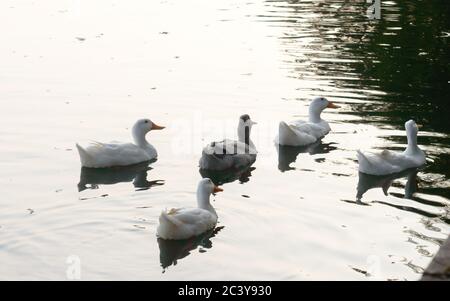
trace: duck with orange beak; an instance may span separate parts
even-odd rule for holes
[[[153,130],[161,130],[165,128],[154,123],[149,119],[139,119],[134,125],[132,129],[132,135],[134,139],[134,143],[107,143],[95,142],[86,147],[82,147],[77,142],[76,146],[78,150],[82,166],[90,168],[102,168],[120,166],[127,166],[137,164],[143,162],[155,160],[157,157],[157,150],[147,141],[145,137],[147,133]]]
[[[199,182],[197,190],[197,208],[175,208],[162,211],[159,220],[159,224],[157,230],[157,236],[163,239],[172,240],[182,240],[191,238],[199,235],[215,227],[218,219],[217,213],[210,203],[210,195],[216,193],[223,191],[223,189],[217,186],[208,178],[204,178]]]
[[[321,117],[321,112],[327,108],[339,108],[339,106],[323,97],[315,97],[312,101],[309,107],[309,121],[299,120],[288,123],[281,121],[279,125],[279,132],[275,140],[276,143],[280,145],[291,146],[305,146],[314,143],[329,133],[331,129],[327,121],[323,120]]]

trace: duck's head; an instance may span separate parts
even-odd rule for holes
[[[408,146],[405,152],[411,154],[409,155],[414,155],[418,154],[417,150],[420,150],[417,143],[418,132],[421,127],[423,127],[419,124],[416,124],[414,120],[411,119],[406,122],[405,123],[405,127],[407,139]],[[421,152],[420,156],[424,156],[422,151],[418,152],[420,153]]]
[[[208,195],[219,192],[223,191],[223,189],[217,186],[213,183],[211,179],[207,178],[204,178],[199,182],[198,187],[198,191],[199,193]]]
[[[335,105],[335,104],[324,97],[315,97],[310,104],[309,109],[309,118],[311,122],[318,122],[322,119],[320,119],[320,115],[323,110],[327,108],[339,108],[339,106]]]
[[[321,111],[320,112],[327,108],[339,108],[339,106],[338,106],[324,97],[315,97],[312,101],[310,105],[310,108],[312,108],[317,111]]]
[[[405,123],[405,129],[408,134],[415,134],[415,136],[418,132],[419,127],[414,120],[411,119],[406,122]]]
[[[416,144],[417,142],[417,136],[419,129],[420,127],[421,129],[421,125],[416,124],[416,122],[412,119],[405,122],[405,126],[406,134],[408,139],[408,143],[411,144]]]
[[[244,143],[250,145],[253,149],[254,147],[253,143],[250,138],[250,133],[253,125],[257,124],[257,122],[252,121],[249,115],[248,114],[244,114],[239,117],[238,132],[238,137],[239,141],[244,142]]]
[[[154,123],[149,119],[140,119],[134,124],[133,129],[133,134],[138,135],[146,134],[147,133],[152,130],[161,130],[165,128],[166,127],[160,126]]]
[[[239,127],[241,127],[245,126],[250,128],[254,125],[258,123],[253,121],[252,121],[249,115],[248,114],[244,114],[239,117]]]

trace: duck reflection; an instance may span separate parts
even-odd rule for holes
[[[219,171],[200,169],[199,168],[199,172],[203,178],[209,178],[213,181],[215,185],[222,185],[226,183],[230,183],[238,180],[241,184],[245,183],[249,181],[253,171],[257,168],[249,166],[239,169],[234,169]]]
[[[165,181],[161,180],[147,181],[147,172],[152,169],[149,164],[153,162],[145,162],[133,165],[121,167],[101,168],[93,168],[81,167],[80,180],[78,184],[78,189],[80,192],[87,189],[97,189],[99,185],[110,185],[125,182],[133,182],[134,187],[140,190],[145,190],[150,188],[153,186],[163,185]]]
[[[190,255],[193,250],[200,246],[201,248],[198,252],[205,252],[204,248],[205,249],[211,249],[212,245],[211,238],[215,237],[218,232],[225,227],[221,226],[210,230],[196,237],[191,238],[186,240],[165,240],[161,238],[157,239],[160,251],[160,262],[164,273],[165,269],[172,265],[176,265],[178,260],[182,259]]]
[[[366,204],[361,201],[362,197],[365,192],[371,189],[381,187],[385,195],[388,195],[388,190],[395,179],[407,177],[407,181],[405,185],[404,194],[396,192],[390,194],[395,197],[408,199],[422,204],[437,207],[446,207],[447,204],[436,201],[425,199],[419,196],[415,196],[414,194],[418,189],[417,181],[418,179],[417,174],[419,170],[416,168],[412,169],[409,169],[399,173],[386,176],[380,176],[368,175],[360,172],[356,198],[357,198],[356,204]],[[400,204],[391,203],[386,201],[373,201],[371,202],[389,206],[398,209],[418,214],[425,217],[432,218],[438,218],[445,223],[450,224],[450,220],[447,216],[445,210],[441,213],[434,213],[412,206],[407,206]]]
[[[283,172],[290,170],[294,170],[295,168],[290,166],[291,163],[296,161],[297,156],[301,153],[309,153],[310,155],[321,154],[325,154],[337,148],[333,145],[336,143],[323,143],[319,139],[319,141],[309,145],[297,147],[291,146],[287,146],[277,145],[278,157],[278,169]]]
[[[357,193],[356,197],[358,201],[361,201],[363,195],[369,190],[375,188],[382,188],[385,195],[388,195],[388,190],[392,184],[394,180],[400,178],[407,177],[407,182],[405,186],[405,193],[404,197],[411,199],[413,195],[417,190],[417,168],[403,170],[402,172],[384,176],[380,176],[370,175],[360,172],[359,173],[359,179],[357,189]]]

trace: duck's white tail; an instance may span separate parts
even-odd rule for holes
[[[367,158],[361,150],[357,150],[357,157],[359,166],[358,167],[359,171],[364,173],[371,174],[373,174],[369,171],[373,170],[372,166],[373,166],[372,162]]]
[[[364,154],[364,153],[361,152],[361,150],[357,150],[357,156],[359,164],[371,164],[371,163],[368,159]]]
[[[181,222],[172,217],[164,211],[162,211],[160,216],[159,219],[159,224],[157,228],[157,234],[160,238],[167,239],[176,239],[176,236],[177,232],[182,224]]]
[[[278,138],[276,142],[281,145],[293,145],[298,139],[297,135],[293,130],[286,122],[282,121],[279,124]]]
[[[171,217],[166,211],[162,211],[160,217],[159,216],[159,221],[161,225],[165,224],[169,226],[180,226],[182,223],[176,219]]]
[[[81,163],[83,166],[87,166],[89,161],[90,156],[84,148],[82,147],[77,143],[76,142],[76,147],[77,147],[80,158]]]

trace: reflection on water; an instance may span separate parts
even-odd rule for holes
[[[211,249],[213,245],[211,239],[216,236],[218,232],[224,228],[224,226],[220,226],[210,230],[196,237],[190,239],[184,240],[165,240],[157,237],[157,241],[159,246],[160,254],[160,262],[164,272],[169,266],[177,264],[179,260],[184,258],[191,254],[191,252],[200,247],[199,252],[202,253],[207,251],[204,249]]]
[[[309,153],[310,155],[321,154],[326,154],[333,150],[334,150],[338,147],[334,146],[335,143],[324,143],[320,140],[312,144],[298,147],[290,146],[276,145],[278,153],[278,169],[283,172],[290,170],[294,170],[295,168],[290,166],[290,164],[296,161],[297,157],[300,153]],[[319,163],[322,161],[315,161]]]
[[[394,208],[406,211],[415,213],[425,217],[432,218],[438,218],[442,220],[444,222],[450,224],[450,219],[446,216],[445,212],[444,214],[438,214],[430,212],[417,208],[418,207],[409,206],[394,204],[389,202],[383,201],[373,201],[373,203],[376,203],[385,205],[390,206]]]
[[[386,196],[388,196],[388,191],[391,186],[393,186],[395,180],[403,178],[408,179],[404,185],[404,194],[396,192],[389,193],[394,197],[402,199],[402,198],[417,202],[420,206],[420,204],[436,207],[446,207],[446,203],[435,202],[422,197],[413,195],[418,191],[418,168],[413,168],[394,174],[383,176],[370,175],[360,172],[359,173],[359,179],[357,189],[357,202],[361,202],[363,196],[368,190],[376,188],[381,188]],[[402,210],[415,213],[428,218],[437,218],[445,223],[450,224],[450,219],[448,216],[448,212],[445,210],[440,213],[435,213],[413,206],[413,204],[409,205],[398,204],[386,201],[381,201],[375,200],[371,202],[385,205]]]
[[[411,198],[413,194],[417,191],[417,181],[416,179],[418,171],[416,167],[412,169],[408,169],[401,172],[383,176],[370,175],[365,173],[359,172],[359,178],[357,188],[357,195],[356,197],[358,201],[361,201],[362,197],[368,190],[376,188],[381,188],[386,196],[388,195],[388,190],[392,185],[394,180],[400,178],[407,177],[407,182],[405,186],[405,191],[404,198]]]
[[[211,170],[199,169],[199,172],[203,178],[209,178],[217,185],[221,185],[227,183],[231,183],[238,180],[240,184],[247,183],[250,179],[252,172],[257,168],[250,166],[249,168],[248,166],[240,169],[232,169],[220,171]]]
[[[80,192],[87,189],[98,189],[99,185],[109,185],[126,182],[133,182],[134,187],[140,190],[145,190],[149,189],[153,186],[159,186],[164,184],[164,180],[158,180],[148,181],[147,176],[148,172],[153,169],[148,165],[153,162],[145,162],[133,165],[121,167],[101,168],[93,168],[81,167],[80,180],[78,184],[78,189]]]

